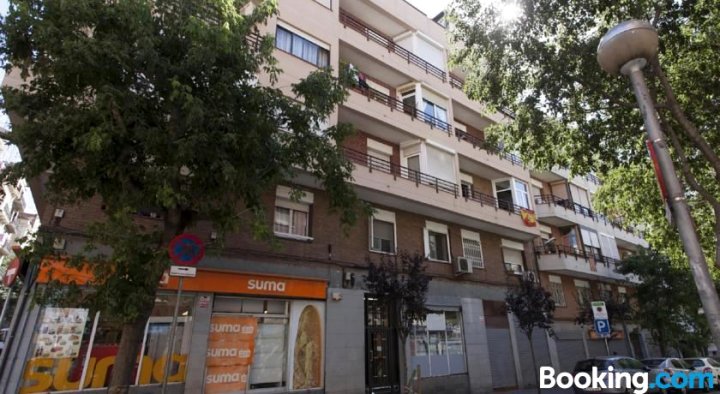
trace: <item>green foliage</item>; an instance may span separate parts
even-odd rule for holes
[[[530,339],[535,328],[544,329],[551,329],[554,321],[553,317],[555,309],[555,302],[552,298],[551,294],[544,289],[534,279],[527,277],[521,277],[517,285],[509,288],[505,299],[507,311],[514,315],[519,327]]]
[[[151,308],[159,277],[169,263],[164,246],[173,235],[183,232],[197,220],[208,220],[221,233],[247,226],[257,236],[270,236],[261,200],[262,195],[304,171],[317,177],[329,194],[331,210],[338,212],[344,224],[353,224],[363,212],[349,182],[352,166],[345,160],[339,147],[352,128],[343,124],[320,131],[320,126],[346,97],[347,77],[336,78],[330,69],[319,69],[291,87],[294,98],[274,86],[258,83],[258,79],[276,81],[280,72],[273,57],[274,37],[256,37],[257,26],[276,13],[276,1],[263,1],[244,14],[248,1],[218,0],[40,1],[20,0],[11,2],[9,14],[1,24],[1,50],[6,70],[19,69],[27,79],[22,89],[4,88],[5,108],[18,120],[7,138],[21,149],[23,162],[11,168],[6,177],[45,178],[45,198],[57,204],[75,204],[99,197],[108,216],[82,233],[92,247],[83,253],[83,260],[97,277],[88,296],[103,312],[127,322],[140,318]],[[142,227],[132,214],[148,208],[160,213],[164,221],[156,228]]]
[[[618,266],[618,272],[625,274],[636,274],[642,282],[635,287],[635,291],[632,295],[637,305],[634,309],[633,318],[645,329],[649,330],[665,355],[669,345],[676,348],[683,343],[698,344],[703,347],[709,339],[709,334],[706,319],[698,314],[701,304],[694,286],[689,285],[693,280],[687,267],[677,267],[666,257],[656,252],[642,250],[639,254],[627,258]]]
[[[368,273],[365,277],[365,286],[371,294],[378,296],[379,300],[395,308],[395,325],[399,331],[401,338],[404,342],[416,321],[423,321],[427,315],[426,299],[431,277],[425,274],[425,258],[419,253],[410,254],[406,252],[402,252],[397,255],[390,257],[382,256],[379,263],[368,261]]]
[[[625,222],[642,225],[644,239],[672,261],[676,267],[687,267],[687,258],[684,253],[682,244],[674,227],[670,225],[667,219],[668,214],[662,201],[651,163],[648,159],[645,163],[628,165],[611,170],[603,179],[603,185],[594,196],[594,207],[605,212],[611,217],[622,218]],[[696,194],[689,193],[687,199],[696,220],[696,227],[709,262],[713,259],[712,253],[715,236],[714,221],[710,220],[713,215],[712,209]]]
[[[582,174],[592,171],[612,178],[600,193],[600,206],[635,224],[649,223],[650,241],[657,248],[675,258],[679,254],[677,234],[656,219],[663,220],[664,212],[656,187],[652,187],[642,127],[643,122],[627,78],[605,74],[596,61],[596,51],[600,38],[609,28],[622,21],[634,18],[649,20],[657,28],[661,42],[659,58],[679,105],[712,149],[720,146],[720,119],[717,115],[720,90],[720,53],[717,49],[720,21],[720,4],[715,0],[683,1],[626,0],[575,1],[543,0],[521,0],[514,3],[523,11],[515,20],[502,19],[498,2],[480,2],[473,0],[454,0],[450,14],[452,38],[460,43],[452,61],[467,72],[466,92],[473,98],[496,108],[508,107],[516,113],[514,121],[488,130],[500,137],[508,147],[517,151],[535,168],[548,169],[557,165],[571,169],[573,173]],[[718,247],[716,259],[720,264],[720,243],[716,245],[719,229],[720,204],[712,211],[706,205],[720,198],[720,186],[717,160],[702,153],[676,115],[667,110],[673,106],[664,96],[658,68],[651,65],[647,69],[648,85],[660,104],[659,112],[666,134],[676,134],[679,147],[671,151],[679,169],[684,165],[697,180],[698,188],[689,182],[688,198],[692,200],[694,217],[701,229],[702,242],[708,256],[712,256],[713,246]],[[705,196],[699,194],[701,188],[708,190]]]

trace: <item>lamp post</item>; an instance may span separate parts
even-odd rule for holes
[[[659,40],[656,30],[646,21],[630,20],[621,23],[609,30],[601,40],[597,50],[597,58],[602,70],[614,75],[621,74],[629,77],[643,118],[648,140],[648,146],[655,157],[658,181],[665,197],[669,202],[673,218],[677,226],[698,292],[715,343],[720,349],[720,300],[710,275],[683,190],[675,170],[659,121],[655,106],[649,94],[642,70],[649,60],[657,55]]]

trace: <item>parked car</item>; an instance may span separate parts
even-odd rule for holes
[[[700,357],[696,358],[687,358],[682,360],[690,365],[694,371],[699,372],[703,372],[712,373],[713,377],[714,377],[713,384],[715,388],[720,387],[720,362],[719,362],[712,358],[706,357]]]
[[[574,375],[581,372],[591,373],[593,366],[597,368],[598,372],[607,372],[611,365],[614,372],[627,372],[632,374],[639,372],[647,372],[651,375],[649,377],[651,382],[654,381],[656,375],[647,367],[642,363],[636,359],[624,356],[601,356],[577,362],[573,371]],[[609,388],[597,390],[589,389],[581,389],[576,387],[574,390],[576,394],[595,393],[625,393],[635,388],[629,387],[615,388],[611,389]]]
[[[681,372],[687,374],[692,371],[692,367],[680,359],[676,358],[650,358],[648,359],[643,359],[642,363],[651,369],[652,373],[656,374],[664,372],[671,376],[675,373]],[[663,378],[666,384],[670,382],[670,377]],[[684,394],[690,390],[684,389],[677,391]]]

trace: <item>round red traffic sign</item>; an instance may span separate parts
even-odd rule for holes
[[[181,234],[172,239],[168,247],[169,256],[173,263],[177,265],[192,266],[197,265],[200,260],[204,257],[205,251],[204,245],[201,239],[195,235],[184,233],[186,234]]]
[[[6,271],[2,279],[3,286],[9,287],[13,285],[19,273],[20,267],[20,262],[19,258],[14,258],[8,266]]]

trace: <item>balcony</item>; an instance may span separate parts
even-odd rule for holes
[[[534,197],[538,220],[545,223],[556,226],[565,226],[577,224],[598,230],[606,234],[614,236],[619,245],[628,248],[634,248],[638,246],[646,247],[647,243],[639,234],[635,234],[633,229],[623,226],[620,222],[611,220],[605,216],[570,200],[553,195],[536,195]]]
[[[429,125],[431,129],[440,131],[447,135],[455,136],[458,141],[462,141],[470,145],[474,148],[481,149],[490,154],[503,159],[515,166],[522,168],[523,163],[519,157],[504,151],[496,145],[488,143],[486,140],[454,128],[448,123],[425,113],[414,106],[405,104],[401,100],[374,89],[362,89],[358,87],[352,87],[353,91],[367,98],[368,101],[374,101],[383,105],[393,111],[406,114],[412,120],[418,119]]]
[[[458,184],[445,180],[386,161],[346,147],[344,152],[347,159],[354,164],[353,178],[359,194],[365,200],[406,211],[419,213],[431,217],[521,240],[529,240],[539,235],[537,227],[527,227],[519,215],[523,208],[514,204],[498,200],[492,196],[477,192],[463,192]]]
[[[378,30],[368,25],[341,9],[339,15],[340,22],[346,27],[356,31],[363,35],[368,41],[372,41],[398,56],[404,60],[422,70],[427,74],[434,76],[444,82],[447,80],[447,73],[443,70],[416,55],[409,50],[396,44],[391,37],[387,36]]]
[[[535,252],[538,259],[539,269],[543,271],[554,272],[559,274],[582,278],[593,280],[608,280],[629,281],[637,283],[637,279],[633,276],[626,276],[616,272],[617,266],[620,262],[620,260],[604,256],[596,251],[589,253],[571,246],[563,245],[544,245],[535,247]]]

